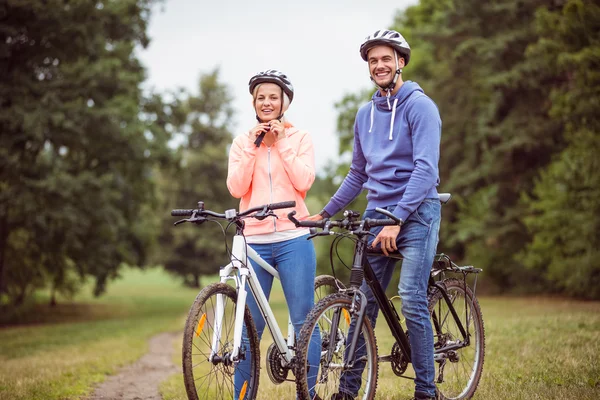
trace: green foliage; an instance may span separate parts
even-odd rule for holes
[[[218,212],[238,207],[238,203],[229,193],[226,184],[228,157],[227,150],[232,138],[229,128],[232,114],[230,91],[227,87],[219,82],[219,70],[201,76],[199,84],[199,95],[195,96],[184,92],[178,94],[174,114],[180,117],[173,120],[184,144],[179,149],[180,164],[175,168],[162,171],[161,188],[163,195],[162,233],[160,239],[160,252],[157,256],[157,261],[163,263],[167,270],[181,277],[186,285],[200,287],[200,276],[217,273],[220,266],[228,261],[222,229],[217,224],[205,223],[201,226],[181,225],[176,228],[173,227],[174,218],[167,214],[169,209],[196,208],[198,201],[203,201],[206,208]]]
[[[49,284],[59,292],[74,293],[77,280],[92,276],[96,283],[95,294],[103,293],[108,280],[117,276],[121,263],[143,264],[147,247],[153,238],[143,228],[142,209],[155,198],[152,165],[169,157],[165,146],[170,134],[150,126],[151,121],[144,119],[145,105],[139,88],[145,73],[134,53],[135,46],[147,46],[146,27],[152,0],[127,0],[116,2],[10,0],[0,4],[0,122],[0,297],[12,304],[21,304],[34,289]]]
[[[568,145],[542,173],[535,183],[533,194],[524,197],[523,201],[530,213],[525,222],[533,237],[532,242],[519,254],[525,265],[544,274],[552,290],[583,298],[600,299],[600,184],[598,155],[600,151],[600,119],[598,112],[600,103],[600,6],[587,2],[572,0],[567,2],[561,10],[552,11],[542,8],[537,14],[537,28],[541,38],[537,44],[529,49],[532,57],[536,57],[558,71],[563,79],[552,88],[551,96],[552,104],[550,115],[565,126],[564,132]]]
[[[597,114],[600,104],[600,8],[593,2],[566,0],[551,2],[536,0],[483,2],[474,0],[423,0],[397,15],[392,27],[403,33],[413,49],[410,64],[404,69],[403,78],[417,81],[438,105],[443,121],[442,148],[440,164],[441,192],[452,192],[454,200],[443,209],[440,249],[454,257],[484,269],[488,286],[503,291],[550,291],[590,298],[600,298],[597,290],[599,262],[596,256],[599,248],[597,203],[598,193],[594,176],[599,125]],[[342,153],[348,154],[352,147],[354,115],[365,93],[344,96],[338,105],[338,126]],[[348,164],[340,166],[337,177],[343,176]]]

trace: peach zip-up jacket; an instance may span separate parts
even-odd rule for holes
[[[234,198],[240,198],[240,212],[252,207],[268,204],[294,200],[296,204],[296,217],[302,219],[309,215],[304,199],[315,179],[314,156],[314,150],[312,140],[308,132],[299,130],[286,122],[286,137],[279,140],[269,148],[263,143],[257,148],[248,133],[236,137],[230,149],[227,182],[227,187]],[[253,218],[246,219],[244,232],[246,236],[270,233],[277,231],[296,229],[295,225],[287,218],[287,214],[292,211],[292,208],[274,210],[278,218],[270,217],[260,221]]]

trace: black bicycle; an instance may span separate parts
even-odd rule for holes
[[[374,399],[377,387],[379,362],[389,362],[395,375],[410,379],[415,378],[404,373],[412,359],[407,331],[403,330],[398,313],[380,285],[367,259],[367,254],[383,254],[367,246],[371,227],[398,225],[397,217],[384,209],[376,209],[389,219],[361,219],[358,213],[346,209],[343,220],[297,221],[291,212],[288,217],[299,226],[323,229],[318,232],[314,231],[312,237],[335,235],[339,237],[351,237],[356,242],[349,286],[323,298],[315,306],[307,317],[298,339],[296,358],[298,369],[295,374],[298,394],[301,399],[310,399],[306,373],[318,369],[315,391],[321,399],[330,399],[332,395],[338,392],[341,375],[345,372],[344,380],[353,379],[362,384],[357,399]],[[474,395],[482,374],[485,348],[484,324],[480,307],[475,295],[477,275],[482,270],[471,266],[457,266],[446,254],[437,254],[434,259],[428,287],[428,300],[434,336],[434,358],[436,365],[436,382],[439,399],[469,399]],[[366,296],[360,289],[363,278],[371,289],[395,341],[388,355],[379,356],[374,330],[366,314]],[[319,327],[322,340],[320,365],[306,365],[309,340],[315,327]],[[358,362],[365,363],[365,368],[352,377],[352,367]],[[473,290],[467,282],[467,276],[474,274]],[[450,194],[440,194],[440,200],[444,203],[450,199]],[[397,259],[402,259],[399,253],[388,255]],[[331,245],[333,249],[340,240],[334,240]],[[360,334],[349,334],[352,325],[352,331]],[[357,353],[366,355],[357,358]],[[330,228],[339,228],[336,232]]]

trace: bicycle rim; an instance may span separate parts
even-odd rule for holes
[[[457,323],[439,289],[434,292],[430,301],[430,310],[434,336],[434,345],[436,356],[436,385],[442,399],[468,399],[472,397],[479,383],[483,368],[485,348],[485,336],[482,315],[477,299],[473,297],[471,290],[467,287],[467,299],[465,303],[465,292],[464,283],[455,279],[447,279],[443,283],[453,306],[466,330],[468,325],[469,339],[469,345],[456,350],[440,352],[440,349],[464,341]],[[468,323],[465,322],[468,314]]]
[[[247,307],[245,311],[244,324],[248,333],[249,343],[241,344],[240,355],[249,360],[250,367],[248,373],[242,374],[242,379],[233,379],[238,363],[229,361],[233,348],[236,303],[237,295],[234,288],[222,283],[217,283],[208,286],[200,292],[191,308],[185,327],[182,352],[183,358],[183,371],[185,386],[189,399],[233,399],[235,395],[242,399],[255,399],[257,390],[259,377],[259,345],[256,330]],[[223,310],[217,353],[211,357],[213,337],[218,330],[217,323],[218,298],[222,298]]]

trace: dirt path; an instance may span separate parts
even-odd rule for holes
[[[181,372],[181,368],[173,364],[172,357],[174,350],[173,341],[180,338],[180,333],[162,333],[150,339],[149,344],[149,352],[133,364],[123,368],[118,374],[110,377],[97,388],[87,400],[163,400],[158,390],[158,385],[172,374]]]

